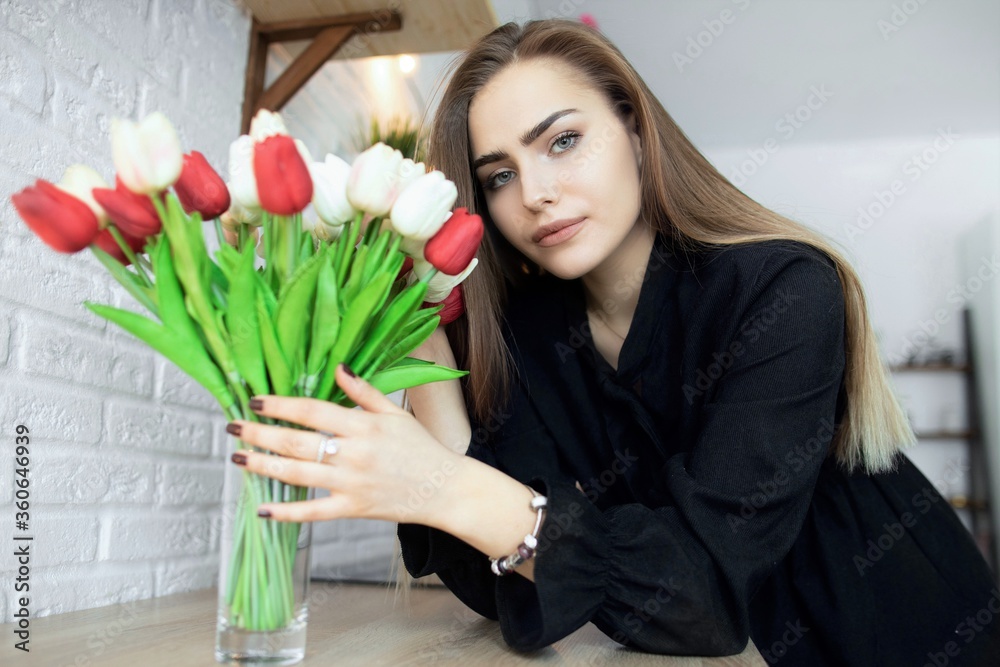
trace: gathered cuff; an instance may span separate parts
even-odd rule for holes
[[[498,614],[504,639],[513,648],[524,651],[537,650],[553,643],[577,630],[591,620],[604,603],[608,576],[609,526],[601,512],[572,483],[551,480],[547,477],[534,477],[528,485],[548,498],[546,516],[539,533],[539,544],[534,557],[534,583],[517,574],[498,578],[496,592]]]
[[[439,572],[463,561],[467,562],[482,555],[476,549],[447,532],[420,524],[411,524],[399,523],[397,529],[397,536],[400,542],[403,563],[410,575],[416,578]]]

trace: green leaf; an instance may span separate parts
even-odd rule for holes
[[[257,300],[257,290],[258,282],[254,274],[255,253],[253,247],[248,244],[241,259],[241,263],[231,281],[226,319],[234,359],[237,369],[254,394],[266,394],[270,393],[258,319]]]
[[[355,299],[357,294],[368,284],[363,281],[363,273],[362,269],[369,250],[369,246],[362,246],[356,251],[350,267],[350,274],[341,291],[341,307],[344,311]]]
[[[310,376],[318,373],[324,360],[337,340],[341,321],[338,300],[338,292],[335,269],[330,260],[332,253],[327,251],[317,281],[316,297],[312,321],[312,328],[307,365],[307,372]]]
[[[159,317],[154,288],[147,287],[136,274],[129,270],[120,262],[95,244],[90,246],[93,253],[115,279],[142,305],[154,316]]]
[[[317,254],[310,258],[297,270],[288,283],[283,286],[277,305],[275,317],[275,326],[279,345],[292,366],[292,374],[295,378],[301,373],[305,365],[305,350],[311,323],[308,318],[313,309],[312,304],[316,290],[317,275],[322,267],[325,255]]]
[[[292,384],[291,371],[287,360],[279,344],[273,322],[268,311],[265,295],[262,290],[257,290],[257,313],[265,362],[270,378],[273,393],[286,396],[291,395]]]
[[[163,236],[151,255],[156,279],[156,285],[161,321],[166,327],[179,332],[191,339],[197,339],[197,335],[194,322],[190,317],[185,301],[185,297],[174,269],[174,262],[171,250],[171,242],[167,236]]]
[[[124,329],[163,355],[210,392],[217,400],[225,412],[235,402],[229,392],[224,376],[197,340],[193,341],[182,332],[168,328],[138,314],[104,305],[84,302],[91,311]]]
[[[391,233],[391,229],[386,229],[381,232],[373,245],[366,258],[362,274],[365,282],[371,279],[374,274],[385,262],[385,255],[389,244]]]
[[[375,374],[367,381],[383,393],[388,394],[398,390],[428,383],[459,378],[465,376],[469,372],[453,369],[428,362],[424,364],[409,364],[387,369]]]
[[[383,273],[362,289],[356,298],[349,302],[349,306],[342,319],[336,341],[331,350],[319,387],[319,392],[316,396],[322,398],[327,396],[335,381],[334,371],[337,364],[347,358],[370,323],[371,318],[378,304],[382,303],[392,281],[392,276]]]
[[[388,345],[384,349],[367,368],[361,368],[363,373],[370,373],[377,369],[399,365],[411,353],[429,337],[438,326],[441,318],[434,314],[430,319],[425,320],[417,328]]]
[[[420,306],[427,291],[427,283],[417,282],[400,293],[392,302],[367,337],[364,346],[352,360],[352,367],[363,368],[373,359],[378,357],[391,346],[391,341],[398,329]],[[387,273],[382,277],[390,277]]]
[[[240,251],[228,244],[223,244],[216,253],[218,260],[218,266],[223,275],[230,280],[239,265],[242,256]]]

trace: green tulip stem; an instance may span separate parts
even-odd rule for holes
[[[216,233],[217,238],[220,248],[226,245],[225,237],[223,231],[221,223],[221,219],[218,217],[214,219],[214,226]]]
[[[431,269],[421,277],[418,282],[425,283],[429,283],[433,276],[438,272],[437,268],[432,265]]]
[[[120,232],[114,224],[109,224],[108,230],[126,256],[136,269],[137,273],[148,287],[152,287],[153,283],[142,266],[139,262],[134,252],[129,245],[125,241]]]

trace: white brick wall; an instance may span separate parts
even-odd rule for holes
[[[37,240],[15,214],[8,197],[40,177],[56,182],[69,163],[91,164],[110,181],[114,176],[107,130],[115,115],[137,119],[156,109],[165,112],[178,129],[185,150],[198,149],[221,171],[225,169],[228,146],[239,130],[250,17],[236,0],[3,0],[0,5],[0,266],[0,436],[0,497],[7,508],[13,500],[13,427],[23,423],[31,429],[32,614],[39,616],[214,586],[218,566],[220,499],[228,438],[224,419],[211,396],[169,362],[120,329],[91,314],[81,303],[86,300],[143,312],[87,251],[71,256],[57,254]],[[351,520],[318,524],[314,532],[314,575],[325,577],[385,579],[395,542],[393,524]],[[13,514],[0,518],[0,542],[11,544]],[[4,623],[12,620],[12,595],[0,595]],[[0,580],[10,581],[13,559],[0,556]]]
[[[20,422],[31,429],[31,532],[35,535],[31,576],[31,613],[39,616],[214,586],[218,563],[218,522],[226,443],[225,422],[210,395],[148,347],[83,308],[84,299],[142,311],[87,251],[74,256],[58,255],[39,242],[16,216],[8,197],[40,177],[57,182],[66,166],[77,161],[92,165],[108,179],[114,178],[107,131],[114,115],[137,119],[154,110],[163,110],[177,127],[185,150],[200,149],[214,166],[224,170],[228,145],[238,132],[250,18],[238,3],[225,0],[4,0],[0,5],[0,260],[0,462],[0,498],[9,509],[13,498],[13,427]],[[393,543],[391,525],[348,520],[316,527],[316,573],[344,577],[385,576]],[[11,544],[13,514],[0,518],[0,542]],[[11,594],[0,596],[4,623],[12,620]],[[0,579],[10,582],[14,561],[1,557]]]

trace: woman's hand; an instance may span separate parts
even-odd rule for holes
[[[241,441],[282,455],[278,456],[244,450],[234,453],[232,462],[246,466],[249,471],[295,485],[330,489],[330,496],[309,501],[261,504],[257,513],[279,521],[310,521],[340,518],[368,518],[435,525],[435,499],[457,470],[462,456],[444,447],[415,418],[361,378],[353,377],[342,364],[336,370],[336,381],[350,399],[363,409],[358,410],[311,398],[260,396],[263,406],[255,411],[260,415],[301,425],[313,430],[302,430],[241,420],[232,422]],[[336,437],[337,452],[316,460],[325,433]]]

